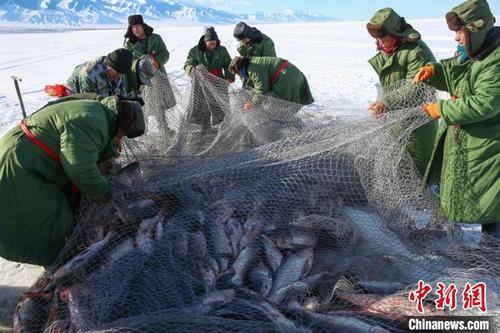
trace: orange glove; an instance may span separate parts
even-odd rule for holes
[[[158,62],[154,57],[152,63],[154,68],[156,69],[154,70],[158,70],[160,67],[161,66],[159,62]]]
[[[254,106],[252,102],[250,101],[248,101],[244,103],[243,107],[245,110],[249,110],[253,108]]]
[[[425,81],[432,77],[434,74],[434,69],[432,65],[427,65],[425,66],[420,68],[419,71],[414,78],[412,82],[413,84],[417,84]]]
[[[379,100],[377,100],[369,105],[368,108],[370,111],[372,116],[376,118],[380,118],[382,116],[386,113],[390,111],[383,101]]]
[[[428,104],[424,105],[423,110],[426,113],[433,119],[436,120],[440,118],[441,116],[439,103],[431,103],[433,104]]]

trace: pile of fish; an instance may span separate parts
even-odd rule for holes
[[[80,220],[85,229],[87,247],[39,281],[33,289],[24,295],[16,310],[14,321],[15,332],[113,332],[116,327],[156,332],[219,331],[326,332],[396,332],[407,314],[415,313],[416,308],[402,292],[419,279],[439,274],[426,258],[412,252],[395,233],[388,228],[373,209],[346,205],[330,186],[315,184],[303,184],[291,190],[274,193],[255,186],[244,187],[232,181],[178,184],[154,192],[133,168],[130,174],[121,178],[118,194],[110,204],[90,209]],[[223,185],[223,190],[210,184]]]

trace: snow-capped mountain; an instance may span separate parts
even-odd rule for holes
[[[220,10],[197,5],[187,1],[149,0],[138,0],[134,1],[122,0],[0,0],[0,21],[22,23],[38,25],[57,25],[75,27],[93,25],[108,25],[125,23],[128,15],[140,13],[149,21],[166,20],[173,20],[181,22],[195,22],[215,24],[233,23],[239,20],[266,22],[326,21],[331,20],[331,18],[299,11],[287,10],[283,13],[277,14],[267,14],[263,13],[239,15]]]

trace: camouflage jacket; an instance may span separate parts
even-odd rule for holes
[[[116,81],[109,80],[106,71],[106,67],[105,56],[104,56],[88,61],[75,67],[74,71],[66,82],[66,86],[70,93],[95,93],[104,97],[119,94],[125,94],[123,83],[123,79]]]

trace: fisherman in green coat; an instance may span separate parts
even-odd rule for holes
[[[0,140],[0,256],[13,261],[48,266],[55,260],[74,228],[73,212],[77,208],[69,203],[70,196],[79,190],[90,199],[104,202],[108,200],[110,195],[107,181],[99,171],[98,163],[116,157],[118,153],[117,148],[123,136],[131,138],[142,135],[144,131],[144,120],[140,103],[129,101],[120,101],[115,95],[102,99],[94,94],[69,96],[50,103],[31,115],[5,134]]]
[[[240,22],[235,27],[233,35],[240,43],[240,44],[237,50],[242,57],[276,57],[275,45],[272,39],[254,27],[249,27],[245,22]],[[244,80],[243,83],[243,87],[253,87],[250,83]]]
[[[376,39],[378,53],[369,61],[379,77],[380,84],[383,91],[396,82],[402,80],[411,80],[422,66],[429,62],[436,61],[429,47],[421,39],[421,35],[391,8],[383,8],[375,13],[367,25],[367,29],[370,35]],[[433,121],[413,131],[407,149],[422,177],[429,162],[438,126],[437,121]],[[399,108],[401,103],[397,101],[383,101],[379,99],[368,106],[374,117],[379,117],[390,110],[388,108]],[[423,101],[410,101],[418,105]],[[408,106],[408,100],[403,104]]]
[[[453,98],[424,106],[424,110],[432,119],[442,119],[426,178],[431,179],[435,174],[440,175],[440,203],[442,211],[452,221],[468,223],[480,223],[484,233],[500,240],[500,27],[494,27],[495,19],[486,0],[469,0],[455,7],[446,16],[448,27],[457,33],[455,39],[458,43],[457,51],[454,57],[429,64],[421,69],[414,79],[414,83],[425,81],[438,89],[449,92]]]
[[[133,56],[131,52],[123,48],[110,52],[107,56],[102,56],[84,63],[76,66],[70,77],[65,84],[68,94],[87,93],[94,93],[104,97],[119,94],[125,94],[123,83],[123,77],[130,72]]]
[[[144,23],[142,15],[132,15],[128,17],[129,26],[128,26],[126,34],[124,36],[126,39],[124,43],[124,47],[133,53],[134,60],[138,60],[145,55],[151,55],[154,59],[153,65],[156,69],[160,69],[161,72],[166,72],[164,67],[169,58],[169,52],[163,40],[160,35],[153,33],[153,28]]]
[[[308,105],[314,102],[307,79],[301,71],[291,63],[286,60],[275,57],[240,57],[238,56],[233,59],[229,68],[233,73],[238,74],[243,78],[248,80],[255,88],[255,94],[251,101],[245,102],[244,109],[250,109],[259,104],[262,96],[270,93],[279,98],[294,103],[302,105]]]
[[[219,124],[223,121],[225,113],[223,107],[229,105],[227,88],[234,80],[234,74],[228,70],[231,60],[230,55],[224,46],[220,45],[220,41],[214,27],[207,27],[204,33],[200,38],[197,46],[193,47],[189,52],[184,67],[186,74],[193,77],[191,93],[188,111],[189,116],[194,123],[202,125],[202,134],[209,132],[212,126]],[[212,85],[208,82],[200,82],[194,75],[197,66],[205,68],[208,72],[216,77],[225,80],[226,85],[216,84],[221,80],[214,80]],[[202,84],[210,84],[210,89],[203,89]]]
[[[276,57],[275,46],[273,40],[254,27],[249,27],[245,22],[241,22],[236,25],[234,30],[233,35],[239,42],[240,40],[240,45],[237,50],[241,56],[248,57]]]

